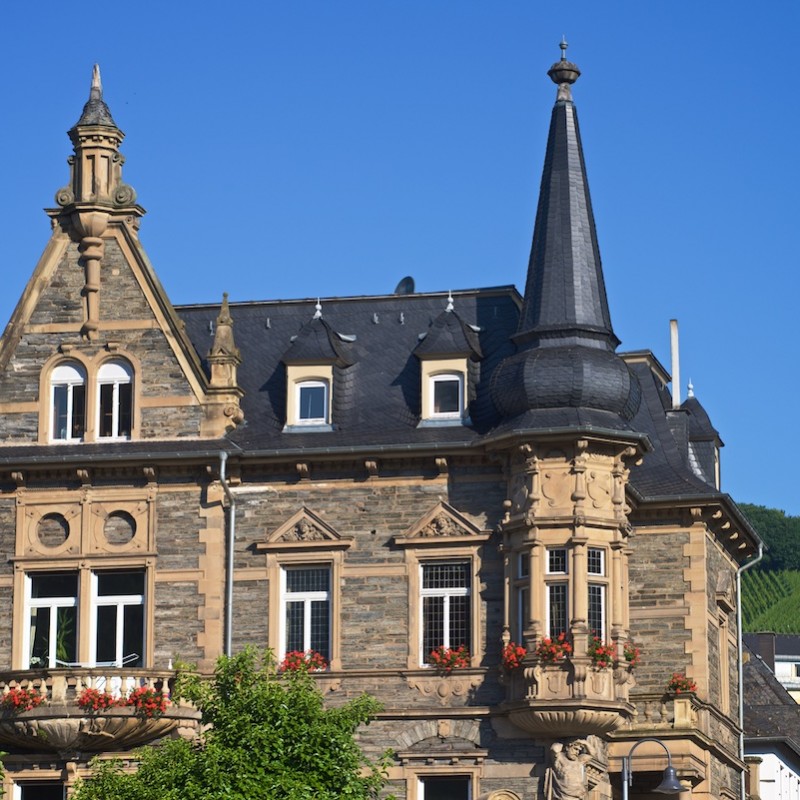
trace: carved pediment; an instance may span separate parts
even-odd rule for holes
[[[423,516],[402,535],[395,537],[395,543],[399,545],[412,545],[416,546],[435,545],[440,545],[451,542],[466,543],[477,543],[486,541],[492,533],[480,528],[445,502],[439,502],[436,506]]]
[[[285,522],[267,536],[266,542],[257,544],[256,549],[260,551],[269,550],[310,549],[316,548],[329,550],[349,547],[352,542],[351,538],[344,538],[331,526],[307,507],[304,506]]]

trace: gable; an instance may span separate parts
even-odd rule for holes
[[[492,533],[481,529],[443,500],[424,515],[401,536],[395,537],[395,544],[402,546],[416,546],[464,543],[474,543],[486,541]]]
[[[121,359],[132,366],[135,387],[136,439],[198,437],[202,434],[207,381],[196,352],[190,344],[137,239],[130,218],[111,218],[100,236],[91,240],[99,261],[98,279],[92,280],[87,264],[87,246],[65,216],[59,217],[54,233],[20,300],[0,342],[0,443],[46,443],[51,435],[47,404],[51,402],[48,375],[53,366],[65,361],[85,370],[87,382],[92,381],[103,362],[111,358]],[[93,424],[94,406],[87,406],[87,429]],[[94,295],[95,310],[90,309],[90,295]]]
[[[304,506],[267,536],[266,542],[256,544],[256,550],[261,551],[297,549],[319,549],[326,550],[346,548],[351,545],[353,539],[343,537],[317,514]]]

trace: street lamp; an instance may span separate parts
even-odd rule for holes
[[[677,777],[676,771],[672,765],[670,752],[664,742],[656,738],[648,737],[640,740],[635,743],[627,756],[622,757],[622,785],[623,791],[622,796],[623,800],[628,800],[628,791],[632,783],[632,776],[631,759],[636,748],[646,742],[655,742],[663,747],[667,755],[668,765],[664,772],[664,776],[659,786],[651,791],[666,794],[678,794],[684,790]]]

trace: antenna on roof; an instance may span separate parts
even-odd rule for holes
[[[409,276],[406,276],[398,283],[394,291],[394,295],[404,295],[413,294],[415,291],[415,283],[413,277]]]
[[[672,404],[674,409],[680,408],[681,404],[680,395],[681,388],[680,375],[679,343],[678,322],[675,318],[670,321],[670,343],[671,359],[672,381]]]

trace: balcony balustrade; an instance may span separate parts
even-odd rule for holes
[[[93,668],[70,667],[61,669],[16,671],[0,674],[0,743],[6,747],[41,752],[55,752],[63,755],[76,752],[122,751],[170,735],[194,736],[198,728],[200,713],[190,705],[173,703],[170,699],[176,674],[170,670],[159,671],[125,668]],[[95,711],[81,708],[77,702],[86,688],[109,694],[118,701],[124,701],[132,691],[141,687],[148,688],[163,694],[168,701],[163,713],[148,714],[146,710],[131,706],[114,704],[107,708]],[[28,710],[17,710],[7,707],[3,700],[13,690],[34,690],[42,698],[40,704]]]

